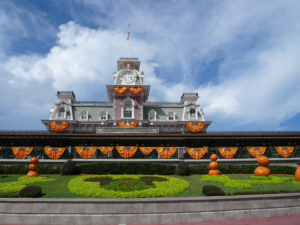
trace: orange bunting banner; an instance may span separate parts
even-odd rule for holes
[[[54,159],[58,159],[62,156],[66,149],[65,147],[44,147],[44,151],[49,158]]]
[[[57,122],[51,121],[53,122],[49,122],[49,124],[52,130],[57,131],[55,132],[60,132],[64,131],[69,127],[70,123],[68,122]]]
[[[114,147],[112,146],[103,146],[99,147],[100,151],[104,154],[107,155],[112,151]]]
[[[130,87],[129,90],[133,95],[137,95],[141,93],[143,89],[142,87]]]
[[[265,154],[266,148],[267,147],[247,147],[248,152],[249,152],[252,157],[257,158],[257,157]]]
[[[118,152],[122,158],[131,158],[136,152],[138,148],[139,147],[133,146],[116,146],[116,148]]]
[[[128,89],[128,87],[114,87],[114,91],[118,94],[124,94]]]
[[[0,150],[1,152],[2,148],[0,145]]]
[[[15,158],[22,159],[26,159],[31,153],[33,149],[33,147],[12,147],[12,150],[13,154],[17,157]]]
[[[198,132],[202,130],[205,126],[205,122],[204,124],[203,122],[194,124],[190,122],[186,123],[185,125],[188,129],[189,130],[192,132]]]
[[[154,148],[155,147],[139,147],[139,148],[143,155],[147,155],[151,154]]]
[[[135,128],[138,124],[138,122],[131,122],[127,123],[129,122],[119,121],[118,123],[119,127],[128,128]]]
[[[236,153],[238,149],[237,147],[218,147],[218,151],[219,151],[222,157],[228,159],[233,158]]]
[[[291,156],[294,150],[294,146],[276,146],[275,149],[281,157],[287,158]]]
[[[160,157],[165,158],[170,158],[176,153],[177,149],[177,147],[156,147],[157,153],[158,153]]]
[[[97,149],[97,147],[93,147],[81,146],[75,146],[75,149],[77,153],[78,153],[81,158],[89,159],[90,158],[94,155]]]
[[[206,153],[207,151],[207,147],[202,147],[200,148],[186,148],[187,151],[191,158],[197,159],[201,159]]]

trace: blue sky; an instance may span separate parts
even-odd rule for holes
[[[127,56],[127,26],[131,23],[131,55],[139,58],[142,62],[141,68],[145,73],[144,83],[151,85],[150,100],[179,101],[182,92],[198,92],[200,97],[198,102],[204,110],[206,120],[213,120],[210,130],[234,131],[238,130],[253,131],[300,130],[300,5],[298,0],[256,0],[242,1],[232,0],[222,1],[218,0],[154,1],[100,1],[78,0],[67,1],[11,0],[2,0],[0,4],[0,81],[1,87],[0,105],[0,129],[45,129],[39,119],[48,119],[55,102],[57,90],[74,90],[77,100],[107,100],[105,85],[113,82],[112,73],[116,71],[116,60],[120,57]]]

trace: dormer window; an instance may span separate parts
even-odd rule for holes
[[[197,119],[197,116],[195,108],[190,108],[189,113],[190,119]]]
[[[64,119],[66,116],[66,111],[64,107],[62,107],[58,109],[57,118],[60,119]]]
[[[152,110],[148,113],[148,119],[151,121],[155,121],[156,119],[156,111]]]
[[[80,120],[88,120],[88,112],[86,110],[82,110],[84,111],[81,111],[80,116]]]
[[[108,118],[107,111],[100,111],[99,116],[99,120],[107,120]]]
[[[175,120],[175,112],[169,112],[168,115],[168,120]]]
[[[122,113],[123,113],[122,117],[125,118],[134,118],[134,103],[132,99],[128,98],[125,101],[124,99]]]

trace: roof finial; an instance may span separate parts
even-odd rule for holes
[[[130,23],[128,26],[128,33],[127,37],[128,45],[128,59],[130,56]]]

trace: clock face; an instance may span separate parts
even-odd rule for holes
[[[125,72],[127,73],[124,73],[122,77],[125,82],[127,83],[131,83],[134,79],[134,75],[130,72]]]

